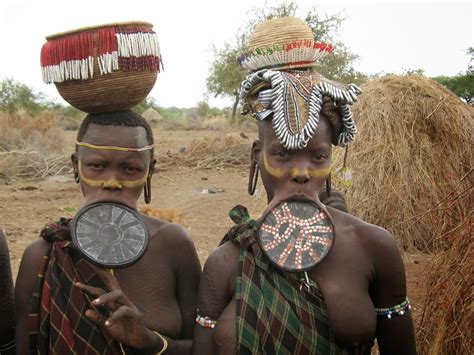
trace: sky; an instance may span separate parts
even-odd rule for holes
[[[45,36],[81,27],[113,22],[142,20],[152,23],[159,39],[165,70],[159,74],[155,86],[149,95],[162,107],[195,107],[199,101],[208,100],[211,106],[223,107],[231,105],[232,99],[206,97],[206,81],[213,58],[212,46],[221,47],[227,41],[232,41],[238,30],[246,25],[249,13],[253,8],[274,5],[274,0],[204,0],[194,1],[172,0],[161,1],[129,0],[75,0],[1,0],[0,5],[0,43],[2,47],[0,58],[0,80],[12,78],[31,87],[37,92],[42,92],[50,99],[64,103],[53,85],[42,83],[39,59]],[[341,13],[345,18],[337,38],[360,58],[354,65],[357,70],[370,74],[382,72],[391,73],[401,73],[406,69],[424,69],[426,76],[455,75],[466,70],[468,63],[467,48],[473,45],[473,1],[455,2],[403,1],[391,2],[385,1],[369,2],[351,1],[337,2],[295,0],[302,13],[316,5],[321,14],[332,14]]]

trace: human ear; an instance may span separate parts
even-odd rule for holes
[[[151,179],[152,175],[156,172],[156,166],[157,160],[153,158],[151,162],[150,163],[149,168],[149,172],[148,174]]]
[[[261,144],[260,140],[255,140],[252,145],[251,152],[251,163],[254,164],[258,164],[258,162],[260,158],[261,148]]]
[[[74,178],[77,183],[78,181],[79,174],[78,163],[78,159],[77,152],[76,152],[72,154],[71,155],[71,162],[74,172]]]

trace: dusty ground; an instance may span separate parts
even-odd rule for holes
[[[258,216],[264,207],[265,202],[259,185],[256,197],[250,197],[247,193],[247,169],[199,170],[183,167],[171,170],[161,171],[154,178],[152,192],[152,206],[163,208],[175,208],[184,212],[188,229],[195,242],[202,265],[232,223],[226,213],[238,203],[246,205],[253,216]],[[41,181],[14,180],[6,182],[0,180],[0,222],[6,235],[9,246],[14,277],[16,276],[23,250],[33,240],[38,237],[38,233],[45,224],[62,216],[72,216],[80,208],[82,201],[80,192],[71,177],[65,176]],[[408,281],[408,293],[412,303],[415,318],[419,318],[420,307],[424,296],[423,272],[428,258],[421,255],[404,255]],[[156,135],[158,142],[157,153],[163,153],[170,149],[171,154],[178,154],[179,148],[186,146],[194,139],[211,138],[223,132],[209,131],[157,131]],[[205,193],[201,190],[213,187],[223,191],[213,194]],[[68,141],[73,142],[74,133],[65,131]],[[251,132],[246,132],[250,147]]]

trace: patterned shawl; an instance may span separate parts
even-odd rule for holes
[[[32,298],[31,309],[28,320],[30,349],[30,354],[56,354],[60,355],[73,353],[82,354],[122,354],[119,343],[115,341],[106,331],[102,331],[101,327],[92,322],[85,317],[85,312],[89,307],[89,302],[82,291],[72,285],[76,281],[96,287],[105,288],[104,283],[94,271],[90,264],[81,258],[73,248],[68,227],[69,220],[62,218],[59,223],[48,225],[41,233],[41,237],[51,243],[50,252],[44,258],[39,271],[37,289]]]
[[[337,345],[329,328],[327,313],[323,297],[317,286],[308,291],[301,289],[301,273],[283,273],[269,263],[265,258],[254,236],[257,223],[249,218],[247,209],[242,206],[237,206],[231,211],[230,216],[238,225],[232,228],[224,238],[222,242],[229,240],[240,246],[240,272],[237,282],[236,290],[237,310],[237,354],[370,354],[370,345],[353,348],[345,348]]]

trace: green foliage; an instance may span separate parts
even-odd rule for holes
[[[470,58],[469,59],[468,67],[465,73],[450,77],[448,76],[440,76],[431,78],[441,84],[450,90],[458,96],[463,98],[467,103],[473,105],[474,103],[474,47],[470,47],[467,49],[467,53]]]
[[[1,81],[0,86],[0,110],[8,113],[11,115],[17,114],[20,110],[24,110],[29,114],[35,116],[45,109],[50,107],[52,104],[45,99],[43,93],[35,93],[31,88],[24,84],[15,81],[11,78],[6,79]]]
[[[431,78],[441,84],[450,90],[458,96],[463,98],[466,102],[470,104],[474,104],[473,98],[474,96],[474,75],[468,73],[464,74],[460,74],[452,77],[446,76],[440,76]]]
[[[336,40],[337,34],[344,19],[341,14],[325,15],[320,15],[315,7],[303,14],[295,2],[284,2],[273,7],[268,6],[251,10],[248,22],[244,28],[240,30],[233,41],[225,43],[223,47],[219,49],[214,47],[215,58],[210,70],[207,80],[207,86],[208,92],[217,96],[227,96],[235,99],[232,117],[235,121],[235,111],[238,101],[238,92],[241,81],[245,78],[246,72],[236,61],[237,55],[245,50],[245,45],[255,25],[265,20],[289,16],[294,16],[304,19],[312,30],[316,40],[332,43],[336,49],[332,53],[324,58],[318,66],[318,72],[331,79],[359,84],[365,81],[367,77],[353,67],[354,62],[359,58],[344,45]]]
[[[148,97],[133,108],[132,110],[139,114],[141,114],[148,109],[151,108],[158,110],[158,105],[153,97]]]

